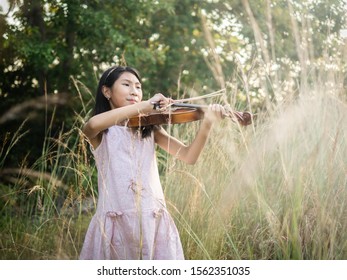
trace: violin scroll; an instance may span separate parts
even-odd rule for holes
[[[227,105],[223,107],[226,111],[226,117],[228,117],[235,121],[236,121],[241,124],[239,125],[246,126],[252,124],[252,119],[253,117],[251,113],[247,111],[241,112],[232,110],[229,105]]]

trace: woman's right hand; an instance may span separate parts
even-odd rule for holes
[[[167,106],[172,103],[173,103],[173,100],[170,98],[165,97],[163,94],[159,93],[158,93],[153,96],[153,97],[148,100],[149,103],[152,108],[152,110],[157,110],[162,111],[166,110]]]

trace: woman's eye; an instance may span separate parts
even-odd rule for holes
[[[122,84],[125,86],[129,86],[130,85],[126,83]]]

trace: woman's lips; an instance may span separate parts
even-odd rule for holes
[[[128,102],[133,103],[133,104],[139,102],[135,99],[127,99]]]

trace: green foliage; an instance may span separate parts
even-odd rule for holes
[[[203,44],[203,39],[199,16],[199,9],[210,4],[197,5],[201,1],[179,1],[175,2],[159,1],[87,1],[70,1],[26,0],[13,10],[13,24],[2,22],[2,39],[0,69],[2,73],[0,83],[0,111],[5,112],[9,108],[30,100],[39,95],[51,95],[55,93],[67,93],[62,103],[66,104],[64,110],[59,109],[56,114],[56,124],[51,131],[52,135],[56,135],[64,122],[64,127],[69,130],[73,121],[74,111],[80,112],[81,108],[72,77],[85,85],[90,91],[94,92],[99,76],[106,66],[125,63],[138,67],[144,78],[145,99],[157,92],[162,92],[173,97],[177,96],[177,81],[180,76],[181,91],[187,92],[187,88],[196,87],[199,91],[204,84],[213,89],[216,83],[207,70],[200,49]],[[33,135],[41,135],[34,145],[39,148],[31,152],[33,156],[28,158],[31,164],[43,145],[39,138],[46,134],[47,124],[42,120],[49,119],[54,106],[46,106],[46,112],[36,111],[35,116],[28,112],[30,118],[28,125]],[[11,130],[10,127],[18,127],[21,121],[21,116],[17,116],[5,124],[4,131]],[[13,150],[22,159],[26,150],[33,146],[33,142],[27,142],[22,145],[25,151]],[[189,71],[189,75],[180,75],[185,68]],[[186,46],[190,51],[183,51]],[[84,99],[91,97],[87,94]]]

